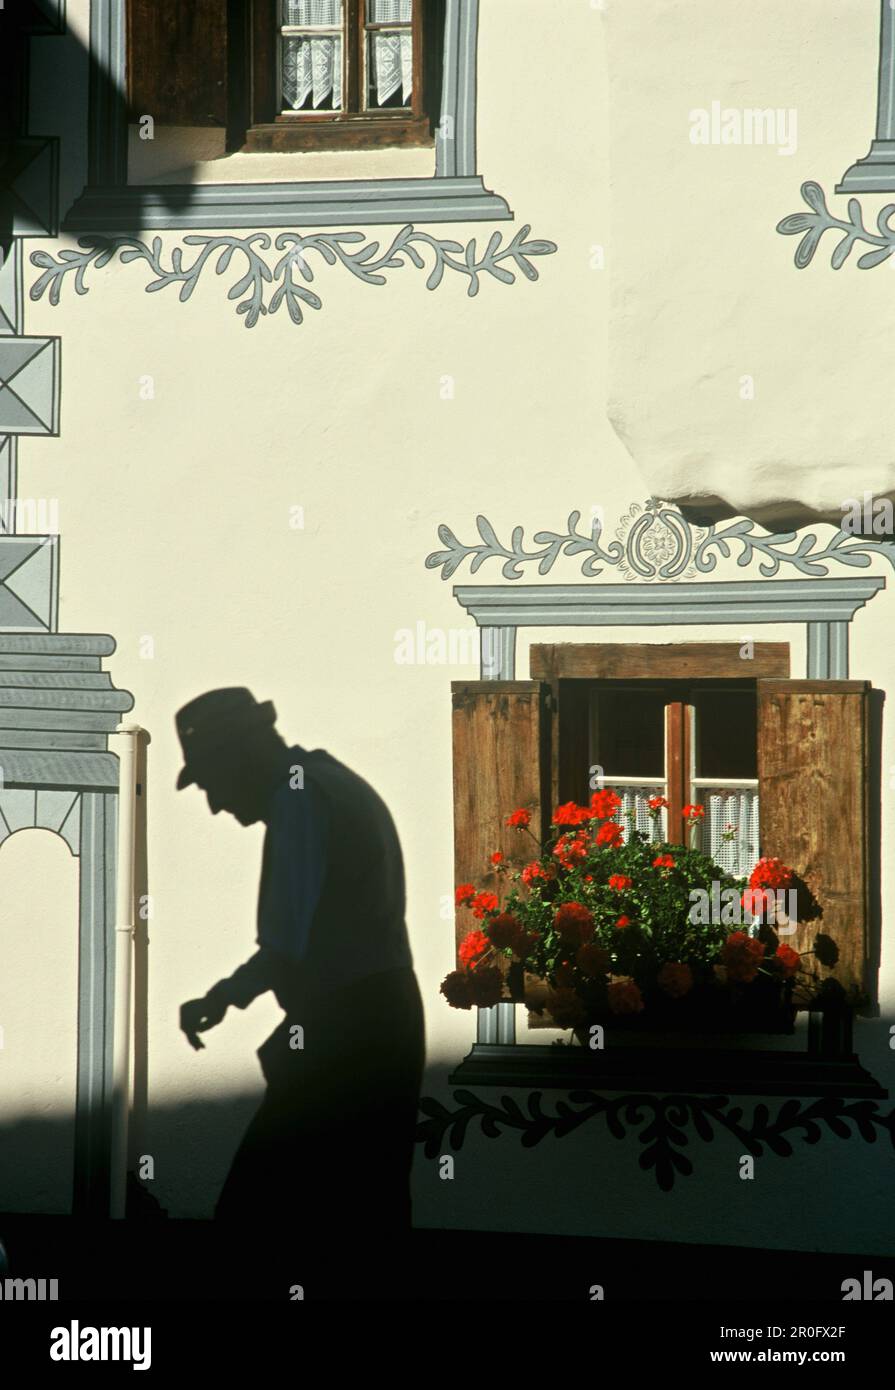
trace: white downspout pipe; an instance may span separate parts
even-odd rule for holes
[[[123,1219],[126,1213],[128,1141],[131,1098],[132,970],[134,941],[136,796],[137,759],[141,729],[138,724],[119,724],[111,741],[119,759],[119,787],[118,804],[113,1037],[113,1078],[111,1102],[111,1152],[110,1217]]]

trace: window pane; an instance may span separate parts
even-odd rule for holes
[[[367,0],[367,23],[410,23],[412,19],[412,0]]]
[[[282,44],[282,94],[284,107],[293,110],[337,110],[342,108],[342,40],[338,37],[304,38],[284,37]]]
[[[340,27],[342,23],[342,0],[283,0],[282,11],[282,24],[306,27]]]
[[[757,777],[757,728],[756,697],[754,691],[705,690],[692,692],[691,699],[695,712],[694,776],[701,778],[736,778],[753,779]]]
[[[666,694],[661,690],[626,687],[604,689],[594,694],[591,707],[591,762],[602,767],[610,785],[613,776],[664,778],[664,743]]]
[[[413,85],[413,41],[411,32],[392,33],[386,32],[375,32],[368,35],[368,108],[405,107],[411,105]]]

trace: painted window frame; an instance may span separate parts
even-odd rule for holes
[[[66,231],[109,231],[280,227],[293,225],[312,226],[511,220],[514,215],[503,197],[486,189],[477,168],[476,127],[477,91],[477,47],[479,0],[446,0],[442,105],[435,143],[435,174],[427,178],[176,185],[131,185],[127,184],[126,7],[118,0],[92,0],[90,15],[90,90],[88,124],[88,184],[63,220]]]

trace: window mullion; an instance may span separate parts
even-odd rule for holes
[[[345,112],[355,115],[360,114],[365,110],[362,95],[364,80],[364,52],[365,0],[345,0],[346,5],[345,20],[346,31],[345,54],[346,71],[345,76]]]
[[[690,738],[686,712],[687,708],[682,701],[671,701],[666,706],[666,774],[668,809],[668,842],[674,844],[684,844],[683,807],[686,802],[686,788],[689,771],[689,754]]]

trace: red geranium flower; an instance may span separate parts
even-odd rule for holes
[[[762,921],[769,919],[769,915],[776,905],[775,891],[758,888],[746,888],[741,897],[741,906],[753,917]]]
[[[653,811],[657,811],[668,808],[668,802],[665,797],[660,795],[648,798],[648,808]]]
[[[472,998],[468,975],[461,971],[453,971],[446,976],[440,987],[440,991],[445,997],[449,1005],[455,1008],[468,1009],[472,1008]]]
[[[526,885],[530,886],[532,882],[538,879],[548,880],[552,877],[552,873],[548,872],[539,861],[532,861],[523,868],[521,875],[523,881]]]
[[[514,828],[521,829],[529,827],[531,820],[531,812],[523,808],[518,808],[507,817],[506,825]]]
[[[672,855],[667,854],[663,854],[656,857],[653,862],[653,867],[662,868],[673,868],[675,865],[675,861]]]
[[[554,916],[554,925],[563,943],[576,948],[584,943],[592,936],[594,925],[593,916],[586,906],[577,902],[568,902],[560,905]]]
[[[801,962],[801,957],[799,953],[786,944],[782,944],[776,949],[775,958],[782,965],[784,974],[787,978],[793,975],[800,968]]]
[[[631,977],[618,977],[609,983],[607,990],[607,998],[610,1009],[617,1014],[624,1014],[637,1013],[643,1010],[644,1005],[639,987]]]
[[[705,815],[705,810],[704,806],[696,804],[689,804],[683,807],[682,814],[685,819],[694,820],[702,819]]]
[[[680,998],[689,992],[693,984],[693,977],[691,969],[686,963],[672,962],[666,962],[661,968],[658,974],[657,981],[660,988],[672,998]]]
[[[587,1014],[583,1001],[574,989],[565,987],[553,988],[548,997],[548,1007],[557,1026],[561,1028],[566,1028],[578,1026],[586,1021]]]
[[[576,826],[590,820],[593,816],[589,809],[581,806],[574,802],[570,801],[556,807],[552,817],[552,825],[563,825]]]
[[[474,885],[468,883],[457,886],[455,893],[455,903],[458,907],[470,902],[475,896],[476,891]]]
[[[474,966],[476,962],[490,947],[489,937],[482,930],[474,930],[467,935],[461,943],[458,952],[461,962],[468,968]]]
[[[626,915],[622,915],[617,920],[615,925],[617,929],[622,929],[628,927],[631,922],[631,918]]]
[[[564,868],[569,869],[580,863],[587,857],[587,843],[582,837],[572,837],[564,833],[553,848],[553,854]]]
[[[596,837],[596,841],[598,845],[607,845],[614,848],[618,847],[623,841],[623,830],[621,826],[615,822],[607,821],[600,828]]]
[[[619,891],[626,890],[632,886],[633,880],[628,876],[621,874],[611,874],[608,880],[608,886],[612,889]]]
[[[503,862],[504,856],[501,851],[496,851],[490,855],[490,862],[495,865],[499,865]]]
[[[790,887],[793,879],[793,870],[787,866],[778,858],[761,857],[758,861],[752,871],[749,881],[749,886],[754,889],[785,889]]]
[[[754,980],[758,972],[758,967],[764,955],[764,947],[762,943],[743,932],[735,932],[729,937],[722,950],[722,962],[727,972],[728,979],[749,983]]]
[[[479,892],[473,899],[471,903],[472,912],[475,917],[481,920],[489,912],[497,910],[499,903],[497,895],[490,892]]]
[[[590,804],[591,816],[602,820],[610,819],[621,804],[621,799],[613,789],[604,789],[596,792],[592,795]]]
[[[492,944],[499,949],[512,948],[515,952],[525,932],[517,917],[510,913],[504,912],[490,919],[487,925],[487,933]]]

